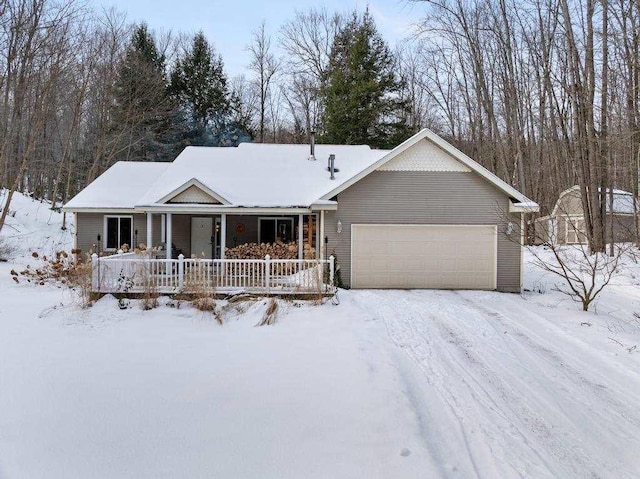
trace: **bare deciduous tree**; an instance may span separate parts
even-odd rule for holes
[[[308,141],[308,134],[319,125],[322,113],[319,95],[321,85],[327,72],[332,45],[336,35],[344,23],[344,17],[337,13],[330,13],[324,8],[300,12],[296,12],[293,19],[286,23],[280,31],[280,44],[286,55],[287,60],[284,65],[286,80],[282,88],[283,94],[292,117],[294,132],[304,133],[304,138],[299,138],[300,141]]]
[[[607,242],[603,192],[615,188],[638,192],[638,151],[640,147],[640,3],[620,0],[497,0],[415,0],[426,5],[426,15],[421,25],[425,51],[431,54],[422,56],[423,77],[445,134],[459,147],[504,179],[540,202],[543,215],[549,211],[561,191],[578,183],[581,189],[591,251],[603,251]]]
[[[50,149],[42,146],[54,141],[53,133],[57,119],[55,115],[65,78],[71,74],[77,16],[81,15],[81,9],[72,3],[55,5],[43,0],[28,1],[16,0],[3,3],[3,17],[0,43],[8,47],[1,52],[0,65],[2,69],[2,106],[0,150],[1,185],[9,188],[0,213],[0,230],[4,225],[14,192],[20,189],[32,189],[40,172],[33,168]]]
[[[269,101],[269,96],[272,92],[272,83],[276,74],[279,70],[280,66],[280,62],[275,56],[272,50],[270,35],[266,31],[264,20],[261,25],[257,30],[253,32],[252,42],[248,45],[248,50],[251,56],[251,61],[249,68],[255,73],[255,78],[254,83],[258,93],[258,138],[261,143],[265,141],[265,125],[267,112]]]

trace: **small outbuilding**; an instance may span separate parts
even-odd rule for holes
[[[551,214],[535,219],[535,243],[540,244],[544,243],[559,244],[586,244],[587,240],[584,211],[582,201],[580,187],[576,185],[561,192]],[[613,216],[613,233],[615,242],[625,242],[634,240],[635,236],[634,203],[634,197],[632,193],[626,191],[613,189],[613,203],[608,188],[605,193],[606,211],[608,218]],[[607,239],[610,234],[611,223],[608,219],[605,223]],[[636,198],[636,210],[639,205]]]

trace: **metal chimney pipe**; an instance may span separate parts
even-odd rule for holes
[[[335,174],[334,176],[335,168],[335,164],[334,166],[335,160],[335,154],[330,154],[329,157],[329,163],[330,179],[333,180],[335,179]]]
[[[315,136],[316,132],[311,130],[310,135],[310,155],[309,160],[314,161],[316,160],[315,155]]]

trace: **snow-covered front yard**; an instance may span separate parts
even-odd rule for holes
[[[25,254],[13,262],[0,264],[0,478],[159,478],[190,477],[276,478],[585,477],[637,477],[640,466],[640,319],[640,268],[630,263],[589,313],[552,289],[549,278],[529,267],[525,280],[529,291],[521,295],[463,291],[341,291],[340,306],[282,302],[276,325],[257,327],[267,302],[243,303],[243,313],[229,306],[222,327],[207,313],[163,300],[157,309],[143,312],[136,302],[123,311],[109,295],[87,309],[79,309],[75,295],[53,284],[42,286],[12,281],[9,271],[31,260]],[[61,244],[68,239],[58,237],[57,220],[43,207],[49,230],[11,219],[23,249]]]

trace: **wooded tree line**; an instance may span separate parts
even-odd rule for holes
[[[422,22],[422,40],[411,54],[419,57],[420,79],[427,90],[440,130],[472,157],[540,203],[543,215],[551,209],[560,191],[575,184],[581,185],[587,235],[592,251],[603,251],[606,242],[605,233],[605,188],[615,187],[638,193],[640,68],[640,0],[482,0],[476,1],[440,0],[427,2],[431,7],[431,15]]]
[[[62,204],[118,160],[169,161],[187,144],[233,145],[250,138],[236,97],[223,70],[222,60],[201,33],[186,39],[167,34],[154,35],[146,25],[131,25],[123,15],[113,11],[95,13],[79,2],[54,2],[47,0],[0,0],[0,185],[8,189],[0,219],[1,228],[8,210],[12,192],[16,190],[28,191],[36,197],[53,200],[54,206]]]
[[[362,143],[388,149],[424,126],[435,130],[473,158],[541,204],[543,214],[549,211],[560,191],[575,184],[581,185],[591,249],[602,250],[606,242],[603,186],[637,192],[640,151],[640,0],[414,0],[425,8],[418,32],[393,48],[381,37],[369,12],[334,13],[322,9],[294,12],[279,30],[271,32],[264,23],[256,27],[246,45],[251,60],[244,75],[228,78],[222,58],[203,34],[155,33],[146,25],[132,25],[117,11],[95,12],[72,0],[62,3],[46,0],[0,0],[0,179],[2,186],[26,190],[60,205],[117,160],[170,161],[185,145],[234,145],[241,141],[306,142],[315,128],[321,142]]]

